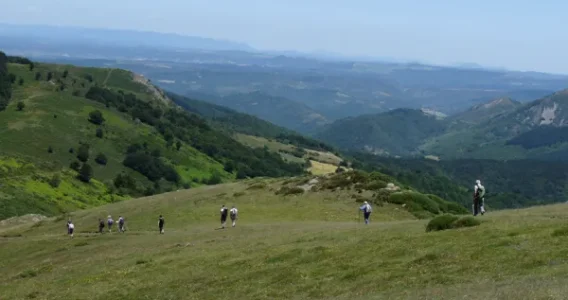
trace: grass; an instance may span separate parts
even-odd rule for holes
[[[182,179],[182,186],[199,182],[217,172],[225,180],[233,179],[234,175],[223,171],[223,165],[186,144],[179,150],[168,148],[165,140],[155,129],[144,124],[139,124],[116,110],[82,97],[93,84],[105,85],[111,88],[145,95],[149,102],[153,97],[145,85],[133,81],[131,72],[99,68],[87,68],[39,63],[32,72],[27,65],[8,64],[9,72],[25,80],[23,85],[14,85],[12,100],[6,110],[0,113],[0,219],[30,213],[38,213],[49,215],[80,209],[129,198],[129,196],[112,194],[108,188],[117,175],[124,172],[131,175],[141,187],[154,186],[145,177],[123,166],[126,148],[133,143],[147,143],[151,149],[159,149],[165,159],[176,168]],[[86,185],[77,180],[68,167],[76,159],[76,153],[81,142],[90,144],[90,163],[94,170],[94,179],[90,185]],[[98,126],[88,122],[88,114],[94,110],[101,110],[106,121],[101,127],[105,137],[97,138],[95,133]],[[56,174],[62,175],[62,184],[56,188],[49,186],[47,179]],[[104,153],[109,160],[104,167],[93,161],[98,153]],[[16,106],[19,101],[26,103],[23,111],[18,111]],[[46,80],[49,71],[54,75],[51,81]],[[41,80],[35,80],[36,71],[42,75]],[[62,92],[57,89],[63,82],[66,87]],[[64,69],[68,71],[68,76],[63,78]],[[87,79],[87,75],[93,76],[92,82]],[[53,149],[52,153],[48,153],[48,148]],[[72,147],[75,153],[70,153]]]
[[[493,212],[485,215],[481,226],[426,233],[424,229],[429,220],[418,220],[399,205],[375,206],[370,225],[361,224],[357,214],[358,204],[350,197],[350,191],[319,191],[287,196],[274,195],[281,182],[272,180],[261,188],[253,181],[203,187],[117,203],[71,213],[77,232],[73,240],[65,235],[65,218],[45,220],[40,227],[20,226],[4,232],[11,235],[22,234],[19,238],[0,238],[0,295],[6,299],[25,299],[30,295],[43,299],[222,299],[428,299],[563,299],[568,289],[568,254],[565,221],[568,216],[568,208],[563,204],[525,209]],[[125,215],[128,232],[124,234],[95,234],[98,217]],[[221,204],[238,206],[240,218],[236,227],[218,231],[218,210]],[[166,220],[165,235],[157,233],[157,216],[162,213]],[[238,198],[233,198],[233,193],[244,193]]]
[[[317,151],[309,149],[305,149],[306,153],[303,157],[298,157],[286,152],[292,152],[297,148],[294,146],[289,144],[285,144],[278,141],[266,139],[266,138],[237,133],[233,137],[241,143],[250,147],[257,148],[267,147],[271,151],[279,153],[283,159],[290,162],[303,163],[309,159],[312,165],[308,170],[315,175],[320,175],[334,173],[342,159],[331,152],[327,152]]]

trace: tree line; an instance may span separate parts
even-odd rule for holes
[[[227,172],[236,172],[237,178],[256,177],[260,176],[275,177],[299,175],[304,172],[302,165],[284,162],[278,154],[269,152],[265,149],[251,149],[241,144],[225,134],[211,128],[203,118],[174,107],[161,107],[137,98],[135,94],[112,90],[102,87],[92,86],[84,96],[91,100],[103,103],[108,107],[115,107],[120,111],[128,114],[134,119],[154,127],[166,140],[168,147],[174,147],[181,141],[186,143],[223,164]]]

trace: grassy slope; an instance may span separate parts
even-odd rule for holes
[[[159,148],[164,156],[175,164],[184,181],[189,182],[193,179],[207,178],[215,171],[226,177],[231,176],[223,171],[223,166],[195,149],[185,145],[179,151],[167,149],[165,140],[152,128],[143,124],[138,124],[113,109],[107,109],[104,105],[71,94],[75,89],[84,94],[90,84],[84,77],[87,73],[92,75],[95,82],[141,95],[151,100],[151,96],[145,92],[145,87],[133,81],[130,73],[120,70],[88,68],[81,68],[69,66],[41,64],[31,73],[27,65],[9,64],[9,71],[25,81],[23,86],[15,85],[12,100],[7,109],[0,113],[0,164],[8,165],[16,158],[19,164],[33,164],[23,174],[16,177],[18,166],[13,166],[0,174],[4,180],[0,188],[0,198],[8,199],[11,203],[4,203],[0,217],[29,212],[52,214],[59,211],[85,207],[97,203],[108,202],[110,198],[109,192],[103,184],[96,183],[90,186],[80,183],[67,173],[69,163],[75,160],[75,154],[69,154],[69,148],[78,149],[80,141],[91,144],[91,157],[89,163],[94,169],[95,180],[106,183],[110,181],[120,172],[130,173],[141,183],[148,184],[147,180],[142,176],[125,168],[122,164],[126,147],[133,142],[147,142],[152,149]],[[105,117],[104,138],[100,139],[95,136],[97,126],[88,122],[88,113],[96,109],[100,110]],[[69,188],[64,191],[53,191],[46,182],[53,174],[62,172],[64,185]],[[101,151],[110,160],[106,166],[100,166],[94,162],[94,158]],[[54,91],[58,85],[52,83],[57,77],[69,87],[64,92]],[[16,106],[18,101],[24,102],[27,107],[22,111],[17,111]],[[51,83],[45,80],[48,71],[54,72],[54,79]],[[34,77],[36,72],[42,72],[42,80],[36,81]],[[69,70],[68,78],[60,78],[64,70]],[[52,155],[47,152],[49,145],[54,149]]]
[[[307,193],[303,196],[275,196],[271,190],[278,187],[274,180],[266,188],[256,183],[237,183],[177,192],[113,204],[72,214],[78,233],[73,240],[65,236],[65,218],[51,218],[38,223],[0,229],[0,270],[0,294],[7,299],[105,299],[118,297],[122,299],[381,299],[389,298],[440,299],[563,299],[567,289],[566,235],[553,235],[554,230],[565,226],[568,209],[563,205],[516,210],[490,212],[479,227],[430,233],[425,233],[425,220],[416,220],[401,208],[393,205],[375,206],[371,226],[366,226],[357,222],[356,204],[350,199],[348,191]],[[96,230],[97,218],[103,218],[108,214],[126,216],[128,231],[125,235],[111,234],[98,235],[88,233]],[[234,203],[240,208],[240,219],[237,227],[216,231],[219,205]],[[156,226],[159,213],[166,217],[166,235],[158,235]]]
[[[247,146],[257,148],[267,147],[271,151],[280,153],[283,159],[292,162],[303,163],[307,160],[311,160],[312,167],[308,170],[313,174],[322,175],[320,174],[332,173],[336,170],[342,160],[339,156],[327,151],[317,151],[309,149],[305,149],[307,153],[301,158],[297,157],[288,153],[279,151],[284,151],[291,152],[298,148],[297,147],[289,144],[285,144],[275,140],[271,140],[261,137],[237,133],[234,136],[236,140]]]

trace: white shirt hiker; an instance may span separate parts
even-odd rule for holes
[[[230,214],[232,222],[232,227],[235,227],[236,225],[236,220],[238,217],[238,209],[235,207],[234,207],[230,210]]]

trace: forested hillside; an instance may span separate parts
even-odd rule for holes
[[[449,200],[455,201],[467,205],[471,205],[474,184],[476,179],[481,179],[487,190],[486,202],[488,206],[494,208],[514,208],[561,202],[565,202],[568,195],[568,188],[565,184],[568,180],[568,162],[551,162],[535,160],[513,160],[507,161],[467,159],[444,161],[436,161],[425,159],[392,159],[365,154],[354,154],[357,167],[369,170],[377,170],[389,175],[426,193],[432,193]]]
[[[285,162],[280,155],[261,148],[252,149],[240,143],[227,134],[214,128],[208,121],[177,106],[161,91],[144,79],[129,72],[117,69],[83,68],[67,65],[33,63],[23,58],[6,57],[2,53],[2,100],[8,104],[0,114],[0,200],[0,218],[26,213],[40,213],[48,215],[120,200],[135,196],[149,195],[181,188],[188,188],[204,184],[214,184],[231,179],[262,176],[277,177],[304,174],[306,166],[298,163]]]
[[[377,154],[394,156],[399,155],[413,155],[418,153],[418,147],[424,143],[427,138],[443,133],[446,128],[447,122],[438,119],[434,116],[427,114],[420,110],[406,109],[397,109],[386,113],[367,115],[339,120],[326,127],[326,128],[315,136],[328,143],[341,149],[348,150],[363,151]]]

